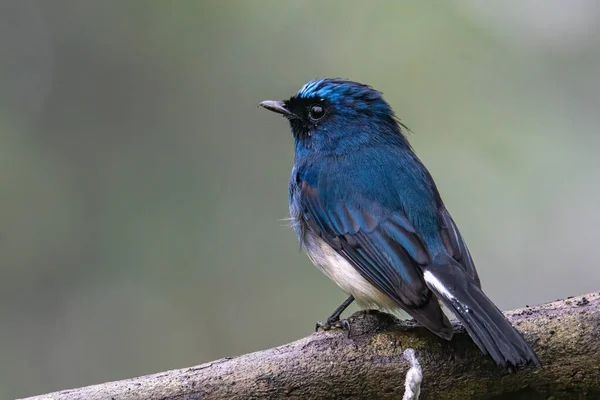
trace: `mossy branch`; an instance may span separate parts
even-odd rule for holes
[[[339,331],[320,332],[286,345],[233,358],[228,358],[189,368],[169,371],[147,376],[63,391],[29,398],[26,400],[95,400],[114,399],[118,400],[249,399],[401,399],[405,390],[405,377],[411,366],[403,354],[406,349],[413,349],[422,370],[421,399],[563,399],[600,398],[600,292],[505,313],[509,319],[533,346],[543,364],[543,369],[525,368],[512,375],[497,367],[490,358],[482,355],[459,325],[455,326],[457,336],[450,342],[445,342],[422,328],[399,323],[394,317],[378,312],[358,312],[351,317],[351,332]]]

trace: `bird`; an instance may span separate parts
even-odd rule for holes
[[[259,106],[283,116],[289,121],[294,141],[295,152],[288,193],[291,222],[303,249],[313,264],[333,281],[349,296],[324,323],[318,322],[316,329],[349,328],[347,321],[340,319],[341,314],[355,300],[361,308],[377,308],[388,311],[403,311],[434,334],[445,340],[452,340],[453,326],[442,309],[442,305],[448,308],[462,324],[476,345],[499,365],[510,370],[527,365],[541,366],[540,360],[530,345],[482,290],[480,280],[470,253],[453,219],[444,204],[432,176],[414,152],[405,134],[409,130],[399,119],[381,93],[368,85],[341,78],[324,78],[308,81],[295,95],[284,101],[262,101]]]

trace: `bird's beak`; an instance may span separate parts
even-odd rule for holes
[[[295,114],[294,114],[286,108],[284,102],[282,101],[272,101],[268,100],[260,103],[259,106],[271,111],[281,114],[287,117],[295,117]]]

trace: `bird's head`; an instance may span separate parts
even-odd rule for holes
[[[382,93],[366,85],[351,81],[337,78],[313,80],[307,83],[290,99],[282,101],[264,101],[259,105],[269,110],[281,114],[289,120],[294,137],[297,143],[306,148],[315,148],[320,150],[341,151],[350,147],[356,147],[368,142],[384,140],[388,139],[408,145],[400,127],[404,127],[395,116],[391,106],[382,98]]]

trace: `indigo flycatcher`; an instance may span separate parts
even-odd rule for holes
[[[339,316],[354,299],[363,307],[376,307],[388,310],[402,309],[418,322],[443,339],[450,340],[453,334],[452,326],[439,303],[447,306],[462,323],[471,337],[484,354],[489,354],[500,366],[511,367],[524,364],[541,364],[530,346],[481,289],[480,281],[468,249],[454,221],[444,205],[431,175],[414,153],[403,132],[406,128],[396,117],[392,109],[379,92],[366,85],[342,79],[321,79],[308,82],[290,99],[283,101],[264,101],[260,105],[287,118],[291,126],[295,147],[295,159],[289,186],[289,205],[293,225],[304,250],[315,265],[350,296],[321,327],[327,328],[340,324]]]

